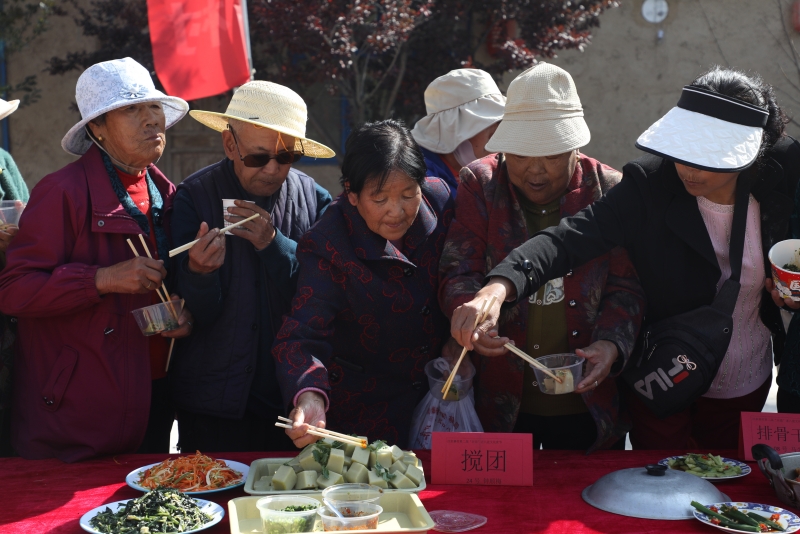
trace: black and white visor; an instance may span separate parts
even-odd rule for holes
[[[763,129],[767,123],[769,115],[768,111],[748,103],[694,86],[685,86],[677,105],[640,135],[636,143],[637,148],[664,158],[699,169],[717,172],[737,172],[750,166],[758,155],[763,135]]]

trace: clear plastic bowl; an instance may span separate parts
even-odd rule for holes
[[[570,393],[574,391],[582,377],[584,358],[580,357],[573,353],[564,353],[560,354],[549,355],[536,358],[537,361],[545,366],[562,379],[564,383],[559,384],[540,369],[532,365],[540,391],[546,394],[556,395]]]
[[[0,229],[10,226],[18,226],[20,217],[26,205],[25,203],[19,200],[5,200],[0,202]]]
[[[383,512],[383,508],[377,504],[364,502],[354,502],[335,506],[347,517],[341,519],[325,506],[318,509],[318,513],[323,523],[324,531],[339,531],[376,529],[378,525],[379,515]]]
[[[322,504],[317,500],[309,497],[299,496],[271,496],[259,499],[256,504],[261,517],[264,534],[304,533],[314,531],[317,513]],[[314,506],[313,510],[292,512],[282,511],[288,506]]]
[[[475,368],[471,365],[464,365],[463,361],[457,372],[457,376],[454,378],[445,400],[442,391],[447,379],[443,372],[435,367],[436,360],[431,360],[426,365],[424,369],[429,383],[430,393],[439,400],[455,401],[465,398],[471,390],[475,373]]]
[[[383,494],[383,490],[379,487],[363,483],[348,483],[334,485],[327,488],[322,491],[322,498],[327,500],[335,505],[342,505],[355,502],[361,502],[374,503],[378,501]]]
[[[176,329],[179,327],[178,322],[183,306],[184,300],[174,300],[167,303],[161,303],[131,311],[144,336],[149,336]]]

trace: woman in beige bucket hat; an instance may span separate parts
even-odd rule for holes
[[[486,432],[532,432],[536,447],[591,450],[624,446],[626,426],[619,413],[615,381],[608,377],[613,364],[623,365],[632,350],[644,307],[636,277],[625,252],[619,248],[561,278],[552,279],[535,295],[505,312],[499,326],[473,340],[477,372],[476,409]],[[485,149],[496,153],[473,162],[462,169],[455,214],[440,262],[441,281],[440,299],[444,312],[451,317],[458,306],[473,299],[489,270],[537,232],[586,207],[619,181],[621,173],[578,152],[591,138],[573,80],[566,70],[541,62],[516,77],[509,86],[504,117]],[[540,391],[531,368],[503,347],[511,341],[534,357],[574,352],[590,361],[587,376],[573,385],[575,393],[551,396]]]

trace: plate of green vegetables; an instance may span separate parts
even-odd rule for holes
[[[708,525],[724,530],[735,532],[752,532],[793,533],[800,530],[800,517],[792,512],[779,507],[755,503],[737,502],[728,502],[703,505],[693,500],[691,504],[694,509],[695,518]]]
[[[224,509],[216,503],[190,497],[174,489],[160,489],[149,492],[139,498],[119,501],[100,506],[81,516],[80,525],[82,529],[93,534],[139,534],[143,532],[155,533],[192,533],[204,530],[220,522],[224,516]]]
[[[663,459],[658,462],[660,465],[664,465],[671,469],[683,471],[693,475],[713,481],[718,480],[725,480],[743,477],[751,473],[752,469],[747,464],[733,459],[721,457],[711,454],[702,454],[688,453],[682,456],[673,456]]]

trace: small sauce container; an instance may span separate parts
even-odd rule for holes
[[[326,507],[322,507],[318,509],[318,513],[323,522],[324,531],[344,531],[377,529],[378,525],[379,515],[383,512],[383,508],[376,504],[364,502],[353,502],[336,506],[345,517],[341,519]]]

